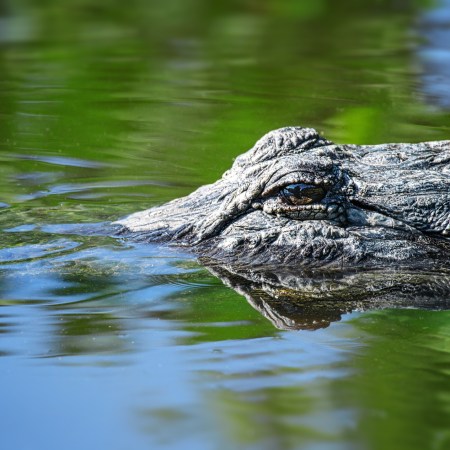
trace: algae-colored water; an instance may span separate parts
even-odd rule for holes
[[[63,2],[20,0],[0,4],[0,441],[2,450],[105,449],[298,449],[443,450],[450,447],[450,312],[411,309],[353,312],[317,331],[281,331],[187,254],[153,245],[136,244],[82,231],[184,194],[219,177],[237,155],[249,148],[264,132],[286,125],[313,126],[334,142],[369,143],[450,139],[450,50],[448,1],[252,1],[169,0],[165,2],[67,0]]]

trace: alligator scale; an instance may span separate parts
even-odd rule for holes
[[[122,226],[121,233],[134,239],[169,243],[188,247],[197,254],[227,264],[252,267],[258,266],[315,268],[320,267],[379,267],[392,266],[447,267],[450,257],[450,141],[429,142],[416,144],[339,145],[326,140],[312,128],[286,127],[269,133],[260,139],[252,149],[238,157],[231,168],[217,182],[200,188],[188,196],[148,210],[136,213],[118,222]]]

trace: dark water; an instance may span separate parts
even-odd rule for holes
[[[107,2],[22,0],[0,4],[0,395],[0,448],[5,449],[311,449],[450,449],[450,312],[407,309],[355,312],[314,331],[281,331],[189,255],[156,246],[135,244],[92,233],[92,226],[185,194],[200,185],[215,180],[237,156],[268,130],[287,125],[312,125],[336,142],[369,143],[450,139],[450,91],[449,2],[406,1],[233,1],[219,3],[197,0]]]

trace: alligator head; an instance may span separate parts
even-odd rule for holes
[[[214,184],[201,187],[188,196],[148,210],[136,213],[118,222],[122,227],[121,232],[133,239],[166,242],[189,247],[198,254],[229,264],[244,266],[293,266],[297,267],[352,266],[382,267],[387,264],[410,265],[414,262],[424,264],[448,264],[450,252],[450,141],[409,144],[389,144],[372,146],[336,145],[320,136],[313,128],[288,127],[270,132],[258,141],[252,149],[238,157],[231,168]]]

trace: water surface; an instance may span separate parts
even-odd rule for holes
[[[294,331],[278,329],[235,292],[199,264],[192,256],[177,250],[114,239],[105,232],[109,221],[185,194],[219,177],[237,156],[268,130],[287,125],[313,126],[334,142],[369,143],[450,139],[449,86],[445,12],[449,2],[265,1],[227,2],[221,5],[201,0],[175,0],[156,5],[137,0],[94,4],[80,0],[38,2],[23,0],[0,7],[0,440],[5,449],[256,449],[445,449],[450,447],[450,312],[418,309],[393,309],[347,313],[324,329]]]

